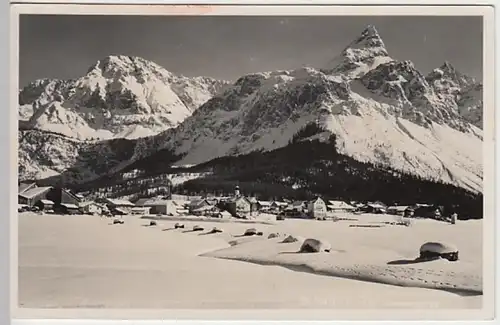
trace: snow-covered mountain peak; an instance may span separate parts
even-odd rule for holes
[[[161,169],[171,164],[184,165],[203,163],[215,158],[282,149],[294,143],[319,140],[336,145],[330,149],[356,160],[393,168],[427,179],[449,183],[478,192],[482,191],[482,88],[480,84],[465,88],[470,80],[447,62],[425,77],[411,61],[396,61],[392,59],[375,27],[369,26],[350,43],[327,69],[317,69],[305,66],[294,70],[263,72],[244,75],[232,85],[205,77],[191,78],[176,76],[155,64],[143,59],[124,56],[111,56],[97,62],[84,77],[73,81],[38,81],[20,95],[21,100],[36,111],[32,119],[41,128],[54,131],[54,124],[70,129],[70,136],[87,129],[109,132],[109,137],[135,137],[142,133],[142,138],[130,142],[118,140],[90,142],[70,140],[26,130],[20,157],[23,162],[25,174],[35,175],[39,171],[52,171],[55,175],[66,169],[80,168],[92,177],[116,172],[128,166],[149,171],[157,161]],[[54,148],[65,148],[70,158],[54,166],[47,164],[46,156],[53,155]],[[116,165],[99,162],[90,164],[82,159],[96,152],[106,161],[114,161]],[[40,144],[49,142],[54,145],[34,146],[36,138]],[[144,136],[143,129],[151,132],[152,136]]]
[[[429,127],[432,122],[440,124],[445,124],[460,131],[467,132],[471,129],[467,119],[464,119],[458,107],[458,99],[457,95],[461,88],[448,78],[445,78],[444,72],[440,69],[436,69],[433,73],[432,78],[426,77],[416,69],[412,62],[408,61],[399,62],[393,61],[380,65],[369,72],[359,80],[372,92],[385,97],[391,99],[391,105],[401,108],[395,112],[396,116],[402,117],[422,126]]]
[[[173,153],[181,160],[174,162],[181,165],[202,163],[219,157],[239,155],[257,151],[270,151],[285,147],[301,133],[306,138],[328,141],[333,133],[336,137],[336,147],[339,152],[359,160],[389,166],[424,177],[442,181],[481,191],[481,130],[469,124],[459,113],[457,102],[447,97],[440,97],[411,61],[389,61],[380,64],[359,78],[353,80],[339,74],[333,74],[307,67],[294,70],[256,73],[241,77],[223,93],[217,95],[197,110],[178,127],[155,137],[150,143],[161,143],[161,147]],[[318,125],[320,132],[304,135],[303,129],[310,124]],[[138,160],[149,151],[140,149],[134,156]],[[142,146],[151,148],[152,144]]]
[[[384,43],[374,25],[368,25],[359,36],[354,39],[341,53],[341,54],[333,59],[324,70],[329,73],[343,75],[349,78],[355,78],[360,77],[372,69],[383,63],[389,62],[393,60],[389,55]]]
[[[368,25],[363,31],[360,36],[353,41],[344,51],[355,49],[373,49],[379,51],[379,53],[388,57],[388,53],[386,49],[383,41],[374,25]]]
[[[466,88],[473,87],[477,83],[475,79],[460,72],[449,62],[445,61],[440,67],[435,69],[428,74],[426,78],[433,86],[439,90],[444,91],[448,93],[456,92]]]
[[[32,83],[19,92],[19,119],[23,121],[23,127],[32,128],[54,132],[78,139],[138,138],[153,135],[178,125],[196,109],[226,87],[228,82],[202,77],[189,78],[175,75],[153,62],[137,57],[119,55],[106,57],[93,64],[84,76],[75,80],[40,80]]]
[[[151,74],[165,82],[172,82],[174,75],[154,62],[146,60],[140,57],[117,55],[110,55],[98,61],[89,68],[87,75],[92,76],[98,76],[100,75],[106,78],[119,78],[132,75],[136,78],[146,78]]]
[[[438,98],[449,103],[449,108],[458,114],[461,118],[477,127],[482,128],[483,110],[483,98],[482,100],[483,85],[471,77],[458,71],[450,62],[446,61],[440,67],[433,70],[426,76],[426,80],[430,85]]]

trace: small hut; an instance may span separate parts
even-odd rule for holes
[[[38,206],[41,211],[53,211],[54,207],[54,202],[50,200],[44,199],[42,199],[37,202],[36,206]]]

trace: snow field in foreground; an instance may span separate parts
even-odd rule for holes
[[[287,220],[270,225],[262,224],[221,223],[206,221],[184,221],[185,229],[171,230],[177,221],[158,220],[158,226],[148,227],[150,221],[127,215],[124,225],[112,225],[112,219],[89,216],[75,216],[39,215],[25,213],[19,215],[19,300],[21,307],[90,308],[334,308],[480,308],[482,296],[474,293],[482,288],[481,233],[483,221],[466,221],[451,225],[433,221],[419,220],[411,227],[391,226],[381,223],[385,217],[365,215],[357,216],[359,224],[379,224],[385,226],[377,228],[348,227],[357,221],[339,221]],[[453,242],[460,250],[459,262],[435,261],[426,263],[404,264],[418,256],[419,246],[428,241]],[[332,244],[332,252],[296,254],[301,242],[280,244],[286,233],[305,238],[321,238]],[[450,291],[412,287],[422,286],[420,278],[433,286],[435,281],[443,282],[442,288]],[[247,228],[254,228],[264,233],[262,237],[239,237]],[[407,287],[364,281],[356,281],[346,278],[352,278],[389,283],[387,279],[393,278]],[[217,234],[205,234],[215,226],[225,231]],[[188,232],[196,223],[205,229],[200,232]],[[269,233],[281,233],[279,238],[267,239]],[[359,276],[344,274],[355,271]],[[256,263],[241,263],[242,260]]]

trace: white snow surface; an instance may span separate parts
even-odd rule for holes
[[[171,174],[167,175],[167,177],[170,181],[173,186],[180,185],[190,180],[192,180],[205,177],[210,175],[210,173],[179,173],[175,174]]]
[[[135,216],[124,216],[124,225],[112,225],[112,219],[95,216],[65,216],[22,213],[19,217],[19,304],[25,308],[139,308],[152,309],[181,308],[192,309],[211,308],[218,309],[247,308],[368,309],[374,308],[433,309],[477,309],[482,307],[482,221],[459,221],[455,226],[434,221],[418,220],[410,227],[394,226],[383,224],[392,218],[386,216],[360,215],[358,221],[343,221],[287,220],[273,224],[252,224],[203,220],[192,217],[182,220],[188,230],[196,224],[205,228],[204,233],[215,227],[223,229],[222,233],[201,236],[197,233],[185,233],[181,230],[170,230],[179,219],[157,220],[157,227],[143,227],[150,222]],[[414,263],[421,245],[430,241],[447,242],[451,240],[459,249],[459,262],[439,260],[424,263]],[[324,238],[333,245],[331,253],[296,253],[302,242],[280,243],[288,235],[306,238]],[[263,236],[238,238],[249,226],[263,232]],[[377,228],[350,227],[350,225],[381,225]],[[269,233],[279,233],[280,237],[267,239]]]

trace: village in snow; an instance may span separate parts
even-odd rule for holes
[[[428,218],[453,223],[457,222],[457,214],[444,215],[439,207],[432,204],[419,203],[409,206],[388,206],[380,202],[362,202],[331,200],[319,197],[309,201],[292,201],[285,198],[273,201],[262,201],[255,197],[251,197],[240,192],[240,188],[236,186],[233,195],[221,197],[213,195],[202,196],[187,196],[173,193],[166,196],[136,199],[132,202],[126,199],[108,198],[89,199],[82,194],[74,193],[67,189],[48,186],[37,186],[35,182],[21,182],[19,186],[18,201],[18,212],[36,212],[40,214],[66,214],[70,215],[81,214],[96,215],[110,217],[119,217],[125,215],[133,215],[144,218],[199,217],[230,219],[269,219],[282,220],[289,218],[324,220],[337,220],[341,215],[350,214],[360,215],[364,213],[392,215],[401,217],[399,221],[409,226],[411,218]]]

